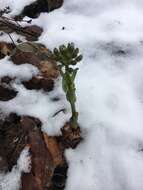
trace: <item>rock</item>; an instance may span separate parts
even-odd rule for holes
[[[4,137],[3,132],[1,127],[1,123],[0,126],[0,172],[4,172],[8,171],[8,165],[6,156],[4,146],[3,145],[4,141]]]
[[[67,177],[68,164],[66,163],[62,165],[57,167],[58,168],[55,168],[52,180],[53,186],[52,185],[52,190],[64,190],[65,188],[66,181]]]
[[[49,151],[52,157],[54,166],[55,168],[59,166],[64,164],[64,161],[62,149],[60,146],[60,144],[58,142],[56,137],[53,137],[49,136],[45,133],[43,134],[44,136],[44,140]]]
[[[6,17],[0,17],[0,31],[1,31],[8,34],[8,35],[13,32],[17,32],[16,33],[26,37],[27,40],[33,41],[37,41],[39,36],[40,36],[43,30],[38,26],[33,25],[25,27],[20,26],[22,25],[17,24],[17,22],[14,22],[16,20],[10,21],[12,20]],[[2,32],[1,35],[3,34]]]
[[[10,43],[2,42],[0,42],[0,59],[2,59],[6,56],[8,55],[8,57],[11,53],[14,47],[14,45]]]
[[[11,59],[16,65],[27,63],[31,64],[35,66],[39,69],[39,73],[38,75],[33,77],[31,80],[27,81],[23,81],[24,86],[28,89],[34,89],[38,90],[42,89],[45,91],[49,91],[53,90],[54,86],[54,79],[56,79],[59,75],[59,70],[56,63],[51,58],[51,52],[43,45],[36,43],[31,43],[27,42],[29,43],[22,43],[15,49],[13,55],[12,53]]]
[[[6,76],[1,78],[0,79],[0,101],[8,101],[16,97],[16,96],[18,92],[14,89],[13,88],[11,85],[11,83],[12,79],[10,77]]]
[[[51,60],[47,60],[45,61],[41,61],[39,65],[38,66],[39,69],[44,77],[46,77],[56,79],[59,75],[59,70],[56,63]]]
[[[69,148],[74,148],[72,149],[76,148],[77,145],[82,141],[81,132],[79,127],[74,129],[74,128],[71,127],[69,123],[66,123],[64,127],[61,129],[62,135],[63,136],[59,137],[59,141],[61,141],[61,142],[64,147],[64,149]]]
[[[37,90],[43,89],[45,91],[52,91],[54,87],[54,81],[51,79],[46,78],[42,77],[33,77],[31,80],[24,82],[23,83],[26,88],[30,90],[34,89]]]
[[[52,157],[53,162],[55,170],[54,168],[54,170],[53,175],[51,180],[52,184],[52,190],[64,190],[66,182],[67,175],[68,165],[65,159],[64,154],[65,147],[63,145],[59,140],[59,137],[48,136],[46,133],[43,133],[46,145]]]
[[[10,83],[13,79],[7,76],[1,78],[1,83],[4,83],[9,85]]]
[[[43,29],[38,26],[34,25],[30,25],[32,26],[23,27],[23,29],[25,32],[25,36],[27,41],[37,41],[39,36],[40,36],[43,31]]]
[[[53,11],[55,9],[60,8],[63,4],[64,0],[47,0],[49,8],[49,11]]]
[[[53,61],[51,57],[52,55],[50,50],[48,49],[43,45],[39,43],[26,42],[18,45],[14,50],[11,56],[11,60],[16,64],[18,65],[22,64],[27,63],[31,64],[37,67],[44,76],[45,77],[57,78],[59,75],[59,70],[55,61]]]
[[[53,10],[61,7],[63,3],[63,0],[37,0],[37,1],[32,3],[32,4],[29,5],[24,8],[21,14],[16,16],[16,19],[19,20],[26,16],[30,17],[31,18],[36,18],[38,17],[40,13],[44,12],[48,12],[53,11]]]
[[[0,172],[2,173],[6,171],[8,171],[8,167],[7,160],[6,160],[4,155],[3,154],[0,158]],[[4,152],[4,150],[1,150],[1,147],[0,150],[0,151]]]
[[[2,84],[0,84],[0,101],[7,101],[13,99],[15,96],[16,98],[17,92],[18,91],[16,91],[10,87],[6,86]]]
[[[19,50],[16,50],[16,54],[15,52],[11,57],[11,60],[17,65],[18,65],[26,63],[33,64],[34,66],[38,66],[38,65],[40,62],[40,60],[34,53],[30,52],[23,52]]]
[[[25,116],[19,116],[13,113],[8,116],[0,120],[0,171],[6,172],[7,171],[11,171],[12,167],[16,164],[20,154],[23,149],[28,146],[30,152],[32,167],[30,173],[23,173],[21,179],[21,190],[42,190],[53,189],[58,190],[54,187],[60,187],[59,190],[64,189],[67,172],[68,167],[64,157],[64,150],[56,137],[51,137],[41,131],[41,123],[39,119],[33,117]]]
[[[27,140],[27,142],[30,147],[30,151],[32,160],[32,168],[30,173],[28,174],[23,174],[22,179],[22,190],[30,190],[34,189],[39,190],[43,190],[50,187],[51,185],[51,179],[53,174],[54,168],[52,158],[50,153],[44,141],[43,135],[40,129],[40,123],[37,119],[37,121],[33,118],[31,118],[26,116],[21,118],[21,124],[22,128],[27,135],[26,134]],[[39,124],[39,128],[38,126]]]
[[[10,171],[14,165],[15,165],[20,154],[25,145],[25,143],[23,137],[23,132],[20,126],[20,117],[13,113],[8,116],[0,120],[0,151],[0,156],[4,161],[5,159],[5,170],[8,170],[6,169],[7,167]],[[0,169],[1,171],[1,167]]]

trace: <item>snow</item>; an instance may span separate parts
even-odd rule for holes
[[[29,173],[31,169],[31,159],[29,151],[29,147],[28,147],[24,148],[24,149],[21,153],[19,158],[17,162],[17,166],[20,171],[27,173]]]
[[[15,33],[13,33],[9,35],[11,36],[11,37],[17,46],[18,42],[16,41],[19,40],[25,42],[26,41],[24,36],[19,35]],[[4,34],[0,36],[0,41],[3,41],[8,43],[12,43],[12,42],[9,36],[7,35],[9,34]]]
[[[18,79],[25,80],[30,80],[34,75],[38,74],[38,69],[30,64],[25,64],[18,66],[14,64],[10,61],[8,57],[5,57],[5,58],[1,60],[0,65],[1,69],[0,72],[0,76],[1,78],[5,76],[11,77],[12,78],[17,77]]]
[[[84,138],[83,142],[74,150],[68,149],[65,154],[69,164],[68,175],[65,190],[139,190],[143,190],[143,155],[142,151],[143,141],[143,71],[143,0],[96,0],[92,1],[86,0],[65,0],[63,7],[50,13],[41,13],[40,17],[31,22],[43,27],[44,31],[38,41],[44,43],[48,48],[52,48],[61,44],[69,42],[74,42],[80,49],[85,59],[78,65],[80,69],[76,80],[77,96],[77,106],[79,113],[79,124],[82,130],[82,134]],[[63,123],[68,120],[70,116],[69,105],[66,101],[64,94],[60,86],[62,84],[58,78],[54,92],[48,93],[41,91],[31,90],[27,90],[19,83],[12,84],[18,91],[17,97],[5,103],[0,102],[0,106],[5,113],[14,111],[20,114],[26,114],[37,117],[43,122],[43,130],[52,135],[59,134]],[[31,77],[34,70],[27,65],[28,72],[24,72],[20,77]],[[66,107],[67,109],[66,115],[62,112],[56,116],[56,119],[52,117],[55,112]],[[9,73],[12,74],[19,68],[19,72],[22,68],[10,67]],[[56,96],[60,96],[60,101],[52,103],[51,99]],[[7,59],[1,61],[7,62]]]
[[[23,172],[25,173],[29,173],[31,169],[31,160],[29,152],[29,148],[27,146],[21,153],[19,158],[17,162],[17,165],[13,167],[11,172],[4,174],[0,174],[0,189],[3,190],[19,190],[21,185],[21,176]]]

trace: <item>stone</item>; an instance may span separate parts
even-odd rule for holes
[[[0,34],[3,35],[3,33],[7,33],[13,42],[14,46],[15,45],[13,40],[12,39],[10,35],[10,33],[13,33],[14,32],[23,36],[25,36],[26,39],[32,41],[37,41],[39,36],[40,36],[43,31],[43,29],[38,26],[34,25],[23,27],[21,25],[17,25],[17,21],[16,23],[14,19],[13,18],[13,23],[10,18],[4,17],[0,17],[0,31],[3,31]]]
[[[81,132],[79,127],[75,128],[72,128],[70,125],[70,123],[66,123],[62,129],[61,128],[62,136],[58,138],[61,138],[59,139],[63,145],[65,149],[68,148],[73,148],[73,149],[77,147],[78,144],[83,140],[81,136]]]
[[[40,128],[40,123],[37,119],[37,121],[33,118],[25,116],[21,118],[21,124],[22,128],[25,132],[27,137],[27,144],[29,145],[30,149],[31,156],[32,162],[32,168],[30,173],[28,174],[23,174],[22,179],[22,190],[30,190],[34,189],[39,190],[43,190],[50,187],[51,185],[51,179],[53,174],[54,168],[52,158],[50,153],[44,141],[43,135]],[[39,128],[38,126],[39,124]]]
[[[8,55],[8,57],[11,53],[14,47],[14,45],[10,43],[2,42],[0,42],[0,59],[2,59],[6,56]]]
[[[51,59],[51,52],[43,45],[36,43],[22,43],[12,52],[14,52],[11,57],[11,59],[14,63],[18,65],[28,63],[33,65],[37,67],[39,71],[39,74],[33,77],[31,80],[27,81],[23,81],[24,86],[28,89],[32,90],[33,89],[38,90],[42,89],[45,91],[49,91],[53,90],[54,86],[54,79],[58,78],[59,74],[59,70],[57,65],[56,62]],[[29,53],[28,51],[29,48]],[[26,47],[26,51],[25,49]]]
[[[64,161],[62,150],[59,143],[58,142],[56,137],[49,136],[45,133],[42,135],[44,136],[44,140],[49,151],[52,156],[53,162],[55,168],[59,166],[59,165],[63,165]]]
[[[23,83],[26,88],[30,90],[35,89],[33,90],[38,90],[43,89],[44,91],[48,91],[48,92],[53,90],[54,86],[54,81],[51,79],[46,78],[42,77],[40,77],[36,76],[38,77],[33,77],[31,80],[24,82]]]
[[[17,93],[17,91],[16,91],[10,87],[6,86],[7,85],[0,84],[0,101],[7,101],[12,99],[16,97]]]
[[[10,171],[14,165],[15,165],[20,154],[25,145],[25,143],[23,137],[23,132],[21,128],[20,127],[20,117],[13,113],[10,114],[10,115],[4,118],[1,118],[0,123],[0,156],[4,161],[5,159],[5,169],[7,172],[7,168]],[[1,167],[3,167],[4,168],[4,164],[3,166],[1,164]],[[0,168],[1,171],[2,168]]]
[[[27,16],[31,18],[36,18],[38,17],[40,13],[45,12],[49,12],[54,10],[55,9],[60,8],[63,4],[63,0],[36,0],[38,1],[34,2],[31,4],[25,7],[24,8],[21,14],[16,16],[16,19],[19,20],[23,18],[25,16]]]

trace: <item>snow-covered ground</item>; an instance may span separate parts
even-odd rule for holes
[[[63,7],[48,14],[43,12],[38,19],[33,20],[33,23],[43,27],[44,31],[39,41],[45,44],[47,47],[51,48],[67,42],[74,42],[80,49],[84,57],[83,62],[79,64],[79,70],[76,82],[78,100],[77,105],[79,113],[79,123],[83,132],[84,140],[75,150],[66,150],[66,156],[69,166],[67,182],[65,190],[143,190],[143,154],[142,150],[143,142],[143,13],[143,0],[65,0]],[[20,91],[19,96],[12,100],[13,104],[10,103],[6,104],[0,103],[3,109],[7,111],[15,105],[15,112],[24,113],[23,104],[21,100],[25,97],[24,105],[28,105],[29,114],[39,117],[44,123],[43,129],[51,134],[58,134],[61,126],[58,126],[60,120],[64,121],[69,117],[61,115],[56,120],[52,121],[50,126],[46,123],[54,111],[63,105],[68,106],[64,97],[58,106],[50,102],[50,97],[57,93],[61,94],[58,86],[53,94],[47,95],[42,92],[30,91],[26,90],[18,84],[14,86]],[[36,71],[29,67],[31,74]],[[28,98],[32,96],[34,98],[33,102]],[[43,96],[42,102],[38,99]],[[15,7],[11,6],[14,13]],[[12,72],[17,72],[14,68]],[[51,107],[51,109],[46,108],[46,106]]]

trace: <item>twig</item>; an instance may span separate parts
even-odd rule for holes
[[[16,47],[16,45],[13,39],[9,33],[7,33],[12,42],[15,47]]]

